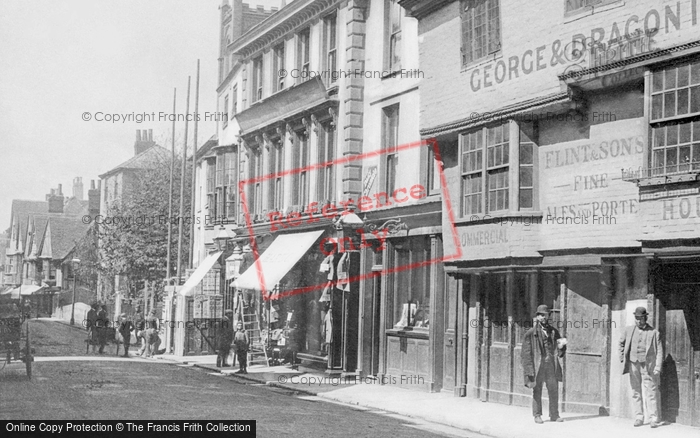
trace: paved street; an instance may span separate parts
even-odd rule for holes
[[[164,361],[115,358],[113,345],[106,348],[110,355],[92,355],[82,358],[65,356],[84,355],[84,331],[46,320],[33,320],[32,327],[37,357],[32,381],[27,381],[23,373],[3,371],[0,376],[0,419],[122,419],[257,419],[258,436],[302,436],[308,434],[339,437],[346,436],[368,437],[385,436],[421,437],[442,436],[479,436],[475,434],[464,434],[458,430],[370,410],[361,410],[299,394],[294,391],[271,387],[189,366],[175,365]]]

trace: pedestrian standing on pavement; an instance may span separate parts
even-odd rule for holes
[[[145,325],[145,320],[144,316],[140,307],[136,307],[136,312],[134,316],[134,324],[136,332],[136,338],[139,343],[140,341],[140,347],[137,353],[137,355],[141,356],[145,350],[146,344],[144,337]]]
[[[533,327],[526,332],[522,346],[522,363],[525,380],[525,386],[533,389],[533,401],[532,406],[534,421],[538,424],[542,424],[542,386],[546,383],[549,399],[549,411],[550,421],[557,422],[564,421],[559,417],[558,400],[558,382],[562,381],[562,370],[558,359],[563,357],[566,351],[566,338],[561,338],[558,331],[548,323],[548,318],[550,312],[547,305],[539,305],[537,310]]]
[[[653,429],[659,426],[657,401],[656,396],[658,386],[657,381],[662,368],[663,352],[659,331],[647,324],[648,314],[645,307],[637,307],[634,313],[636,322],[634,326],[627,327],[619,342],[620,359],[623,364],[623,375],[629,373],[633,396],[633,405],[635,413],[634,427],[638,427],[644,425],[644,406],[646,406],[648,415],[650,419],[650,425]]]
[[[234,336],[233,315],[233,310],[227,309],[224,313],[225,315],[222,319],[221,324],[217,331],[217,367],[227,367],[231,366],[227,362],[228,355],[229,355]]]
[[[147,357],[152,357],[154,353],[157,353],[160,343],[160,338],[158,334],[158,319],[156,316],[156,310],[151,310],[145,322],[146,329],[143,336],[145,341],[145,351],[141,354]]]
[[[120,342],[124,347],[124,357],[129,357],[129,351],[131,336],[131,332],[133,329],[133,323],[127,319],[127,314],[123,312],[120,316],[120,321],[117,334],[117,342],[116,355],[119,356],[119,348]]]
[[[100,309],[97,314],[97,319],[96,324],[98,339],[99,347],[98,354],[104,354],[104,348],[107,342],[108,328],[109,322],[107,318],[107,309],[106,305],[102,305]]]
[[[249,338],[246,332],[243,327],[243,323],[238,321],[236,328],[233,341],[236,353],[237,359],[239,363],[239,371],[235,372],[238,374],[247,374],[247,354],[249,347]]]
[[[95,353],[97,343],[98,343],[97,327],[96,327],[98,315],[97,308],[97,304],[92,304],[90,309],[87,314],[86,319],[86,328],[88,332],[86,349],[86,355],[89,351],[90,344],[92,346],[92,352]]]

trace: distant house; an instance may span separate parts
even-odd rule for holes
[[[3,292],[13,298],[21,298],[30,301],[34,310],[41,314],[51,314],[56,304],[55,296],[64,286],[59,278],[63,268],[60,262],[65,256],[85,234],[89,226],[83,223],[82,217],[92,211],[96,214],[99,210],[99,189],[95,189],[94,180],[89,194],[90,200],[83,200],[82,178],[74,178],[73,197],[64,197],[61,184],[47,194],[46,201],[13,200],[9,237],[4,251],[3,278],[4,286],[12,288]]]
[[[114,206],[128,197],[139,174],[157,167],[170,160],[170,151],[156,144],[152,137],[152,130],[137,130],[133,157],[99,176],[101,191],[99,214],[103,217],[108,217]],[[125,292],[127,276],[123,274],[110,278],[100,278],[98,282],[98,296],[107,298],[112,292],[119,293]],[[120,312],[121,300],[117,298],[114,308],[115,312]]]

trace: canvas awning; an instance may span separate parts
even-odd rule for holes
[[[45,286],[45,285],[29,285],[25,286],[22,286],[19,291],[22,297],[23,296],[27,296],[35,294],[42,290]]]
[[[216,262],[222,253],[221,251],[208,256],[207,258],[203,260],[193,273],[187,280],[179,292],[180,296],[189,296],[193,295],[195,287],[200,283],[206,274]]]
[[[238,288],[262,291],[264,286],[265,291],[269,292],[273,290],[275,286],[295,265],[324,231],[319,230],[307,232],[281,235],[277,237],[266,251],[237,279],[230,284]]]
[[[19,299],[20,295],[19,294],[19,288],[10,288],[1,292],[0,291],[0,295],[7,298],[14,299]]]

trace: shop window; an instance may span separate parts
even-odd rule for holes
[[[299,71],[297,77],[298,77],[297,82],[300,83],[309,79],[310,61],[310,31],[308,28],[298,33],[297,58],[297,67]]]
[[[700,60],[696,60],[658,70],[652,73],[650,118],[652,143],[651,154],[651,176],[700,171]]]
[[[284,80],[287,74],[281,74],[281,71],[285,69],[285,50],[284,43],[276,46],[273,52],[274,65],[273,70],[273,74],[276,79],[274,82],[274,92],[284,89]]]
[[[401,69],[401,35],[402,31],[401,26],[401,22],[403,15],[403,9],[399,4],[398,0],[385,0],[385,21],[386,25],[385,40],[385,59],[384,66],[386,71],[396,71]]]
[[[385,108],[382,113],[382,147],[384,150],[398,147],[399,125],[399,105],[397,104]],[[383,181],[382,188],[386,193],[392,193],[396,189],[397,177],[398,153],[395,151],[381,155],[384,172],[381,172]]]
[[[325,64],[325,69],[328,75],[328,81],[330,85],[334,84],[337,80],[337,74],[333,74],[337,69],[337,19],[336,14],[328,15],[324,20],[324,42]]]
[[[317,201],[331,201],[335,199],[335,167],[333,163],[335,159],[335,146],[336,142],[335,137],[336,133],[334,125],[331,122],[321,127],[318,131],[317,139],[318,141],[317,149],[318,153],[318,164],[326,163],[324,166],[319,168],[318,173],[317,196]]]
[[[470,215],[503,211],[514,211],[533,208],[536,197],[535,174],[536,156],[535,130],[533,124],[522,124],[516,137],[511,139],[510,126],[516,122],[509,122],[499,125],[481,128],[475,131],[463,134],[460,139],[461,203],[461,216],[465,217]],[[517,172],[519,183],[515,185],[510,184],[510,176],[513,171]],[[515,192],[518,205],[510,205],[511,191]],[[512,164],[510,157],[516,153],[519,158],[518,162]],[[516,167],[511,172],[511,165]]]
[[[537,274],[531,273],[523,273],[519,272],[515,274],[514,307],[514,313],[513,318],[515,322],[515,343],[520,345],[523,341],[524,335],[527,330],[533,326],[533,314],[534,309],[531,309],[530,296],[536,292],[531,289],[531,277]]]
[[[461,5],[461,40],[462,65],[466,66],[494,54],[498,53],[501,48],[500,15],[499,8],[499,0],[462,0]]]
[[[284,150],[282,145],[282,141],[278,142],[273,142],[273,143],[270,149],[269,160],[269,173],[275,176],[269,180],[269,195],[268,208],[272,211],[281,212],[283,208],[283,177],[282,173],[284,170]]]
[[[486,282],[488,293],[488,309],[487,309],[489,321],[488,326],[491,330],[491,341],[505,343],[509,342],[509,330],[507,306],[507,292],[506,274],[493,274],[486,277]]]
[[[403,329],[408,327],[419,328],[429,328],[430,304],[430,264],[418,267],[420,263],[430,260],[430,238],[425,236],[419,236],[393,243],[394,251],[393,268],[404,268],[394,274],[394,328]]]
[[[263,58],[264,57],[260,56],[253,61],[253,85],[252,89],[253,95],[252,102],[254,103],[262,99],[263,93],[263,84],[264,80],[263,75]]]

